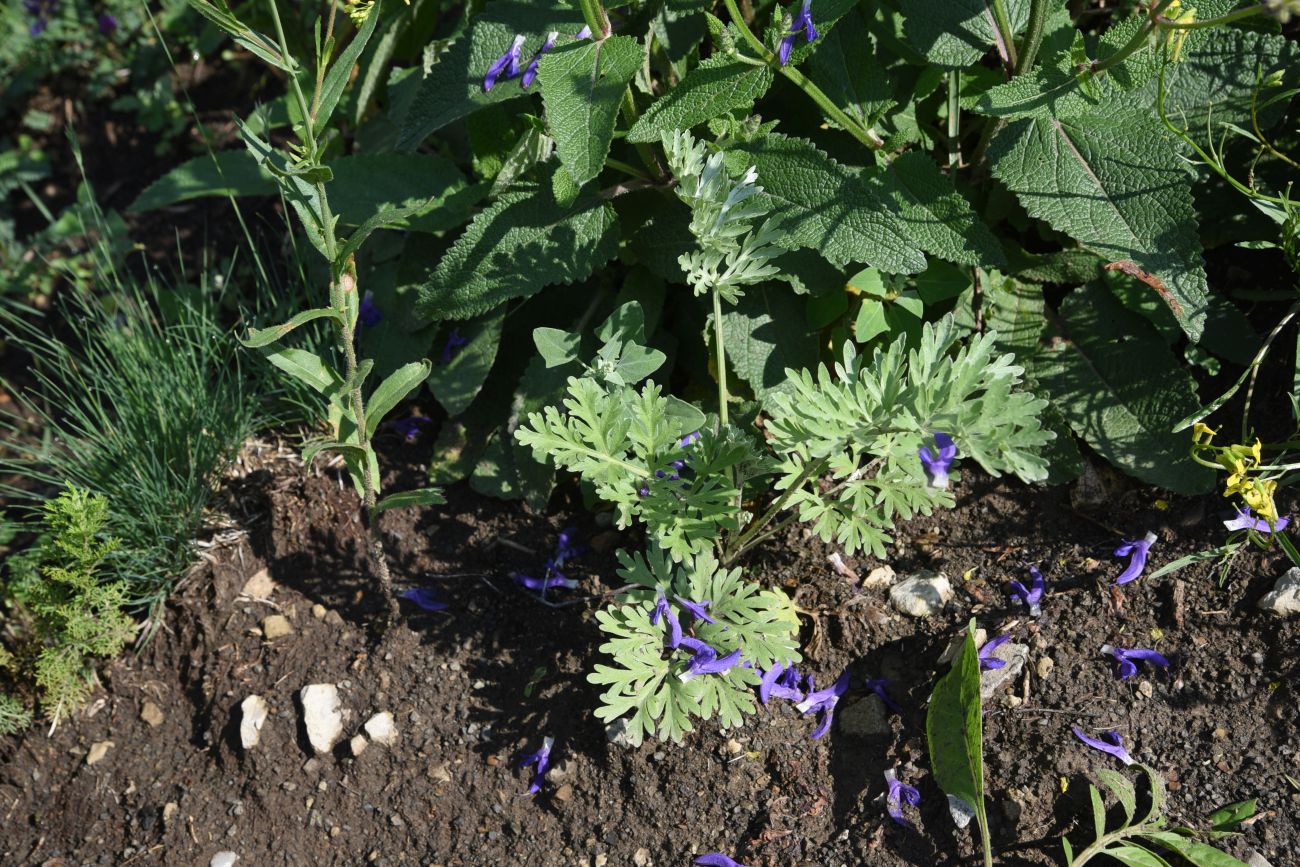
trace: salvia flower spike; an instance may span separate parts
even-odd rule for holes
[[[805,714],[818,712],[822,715],[817,727],[811,735],[812,739],[820,739],[830,730],[836,705],[848,688],[850,681],[850,675],[846,670],[832,686],[821,690],[811,691],[795,706],[800,712]]]
[[[412,602],[426,611],[435,612],[447,609],[449,605],[438,600],[433,590],[425,587],[412,587],[401,593],[399,597]]]
[[[819,35],[812,18],[811,11],[811,0],[802,0],[802,4],[799,12],[792,21],[790,30],[785,33],[778,50],[780,65],[784,66],[788,64],[792,52],[798,36],[802,33],[807,43],[815,41]]]
[[[1121,736],[1116,732],[1112,731],[1103,733],[1101,739],[1089,737],[1077,726],[1072,726],[1072,731],[1077,738],[1087,745],[1101,751],[1117,757],[1127,765],[1132,765],[1136,763],[1124,746]]]
[[[1131,582],[1140,576],[1146,565],[1149,550],[1158,538],[1155,533],[1149,532],[1140,540],[1127,540],[1113,552],[1117,558],[1127,556],[1131,559],[1128,565],[1115,581],[1118,586]]]
[[[722,674],[741,663],[742,650],[738,648],[726,656],[719,658],[715,649],[701,640],[689,636],[681,638],[680,645],[692,651],[693,655],[687,668],[679,674],[679,680],[686,682],[698,676],[709,674]]]
[[[726,855],[719,852],[709,853],[697,857],[693,863],[705,867],[745,867],[745,866]]]
[[[902,715],[903,710],[888,694],[885,688],[889,683],[889,680],[884,678],[878,678],[876,679],[869,679],[865,684],[866,688],[879,697],[883,704],[889,709],[895,713]]]
[[[652,625],[658,625],[661,616],[666,620],[669,630],[669,637],[668,646],[674,649],[681,645],[683,637],[682,629],[678,617],[665,596],[661,593],[649,618]]]
[[[1030,615],[1036,617],[1041,616],[1041,601],[1045,592],[1045,580],[1039,569],[1031,564],[1028,568],[1032,578],[1030,587],[1026,588],[1024,584],[1016,579],[1008,581],[1010,588],[1009,593],[1014,598],[1022,602],[1028,607]]]
[[[1137,661],[1143,661],[1167,669],[1170,665],[1169,660],[1161,654],[1153,650],[1140,648],[1127,649],[1112,646],[1107,644],[1101,646],[1101,652],[1113,656],[1119,664],[1118,671],[1121,680],[1126,680],[1138,672]]]
[[[1266,535],[1283,530],[1291,523],[1287,517],[1279,517],[1271,527],[1267,520],[1253,516],[1249,506],[1245,506],[1236,510],[1235,518],[1223,522],[1226,529],[1230,531],[1245,530],[1252,530]]]
[[[689,612],[697,620],[711,624],[716,624],[716,620],[709,615],[706,610],[711,603],[711,600],[705,600],[698,602],[686,599],[680,596],[674,596],[678,603]]]
[[[550,762],[551,752],[555,742],[553,737],[548,736],[543,738],[543,745],[538,751],[525,755],[520,762],[521,766],[535,765],[535,770],[527,794],[537,794],[546,782],[544,778]]]
[[[585,24],[574,36],[574,40],[582,40],[590,38],[592,34],[591,28]]]
[[[940,489],[945,489],[949,487],[949,472],[952,462],[956,456],[957,450],[955,443],[948,434],[936,431],[933,435],[936,449],[925,447],[918,450],[918,455],[930,478],[930,482],[933,487]]]
[[[542,56],[553,47],[559,34],[555,31],[551,31],[542,45],[534,55],[527,65],[522,76],[520,84],[523,89],[529,88],[535,79],[538,71],[539,62]]]
[[[483,82],[484,91],[490,91],[495,85],[499,78],[512,79],[520,75],[520,62],[522,47],[526,38],[521,34],[516,34],[510,48],[493,62],[485,75]]]
[[[981,670],[993,670],[1001,668],[1007,665],[1005,661],[992,655],[995,650],[1011,638],[1010,634],[1003,634],[986,642],[978,651],[979,662]]]
[[[760,686],[760,700],[765,706],[772,696],[798,702],[804,699],[804,693],[798,688],[799,674],[795,666],[774,663],[772,667],[762,675]]]
[[[904,815],[903,808],[904,803],[913,807],[919,806],[920,800],[920,794],[917,789],[898,780],[894,770],[890,769],[883,772],[888,787],[886,797],[886,808],[889,816],[897,823],[906,827],[912,827],[911,821]]]

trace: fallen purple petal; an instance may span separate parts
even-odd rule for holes
[[[977,652],[981,670],[995,670],[1006,666],[1005,661],[992,655],[995,650],[1011,638],[1010,634],[1004,634],[986,642]]]
[[[833,685],[822,690],[813,690],[812,674],[808,676],[808,694],[795,706],[803,714],[819,712],[823,715],[812,735],[812,739],[819,739],[830,731],[834,712],[839,700],[847,690],[850,682],[850,674],[846,670]]]
[[[709,853],[697,857],[693,863],[705,867],[744,867],[746,866],[721,853]]]
[[[432,589],[421,587],[413,587],[399,594],[399,598],[405,599],[415,604],[426,611],[435,612],[447,609],[449,605],[437,599]]]
[[[1288,517],[1279,517],[1274,525],[1270,526],[1267,520],[1253,516],[1249,506],[1237,508],[1234,518],[1223,522],[1226,529],[1231,531],[1244,530],[1251,530],[1264,534],[1271,534],[1285,529],[1290,522]]]
[[[552,571],[547,577],[539,579],[520,574],[514,576],[515,581],[525,588],[542,592],[555,587],[562,587],[570,589],[574,589],[579,586],[577,580],[568,578],[558,571]]]
[[[554,738],[548,736],[543,739],[543,745],[538,751],[525,755],[520,762],[521,766],[535,765],[535,770],[527,794],[537,794],[545,783],[544,777],[549,765],[551,752],[554,745]]]
[[[680,645],[692,651],[693,655],[688,667],[679,674],[679,679],[685,683],[696,677],[709,674],[721,674],[740,664],[742,653],[740,647],[724,657],[718,657],[716,650],[706,643],[692,637],[681,637]]]
[[[769,700],[773,696],[797,702],[804,700],[804,693],[798,689],[798,671],[792,666],[784,666],[779,663],[774,663],[772,667],[762,675],[760,686],[760,700],[764,705],[768,704]]]
[[[1118,663],[1118,673],[1122,681],[1127,679],[1138,673],[1137,661],[1144,661],[1165,669],[1169,668],[1170,664],[1169,660],[1161,654],[1153,650],[1140,648],[1126,649],[1103,644],[1101,652],[1113,656]]]
[[[1024,584],[1017,580],[1008,581],[1010,588],[1009,593],[1014,598],[1020,601],[1028,607],[1030,615],[1036,617],[1041,614],[1041,601],[1045,592],[1045,580],[1039,569],[1035,566],[1028,566],[1032,581],[1030,588],[1026,588]]]
[[[711,600],[705,600],[700,602],[696,602],[684,598],[680,596],[675,596],[676,601],[692,615],[697,620],[711,624],[716,624],[716,620],[709,615],[706,610],[711,603]]]
[[[665,596],[661,594],[657,599],[655,607],[650,616],[650,623],[657,626],[662,616],[667,622],[669,629],[668,647],[675,649],[682,644],[683,634],[679,619]]]
[[[898,780],[894,769],[889,769],[884,774],[888,787],[886,797],[886,808],[889,816],[897,823],[906,827],[912,827],[912,822],[903,814],[903,803],[913,807],[919,806],[920,800],[920,794],[917,789]]]
[[[1102,733],[1102,739],[1093,738],[1087,735],[1077,726],[1072,726],[1072,731],[1078,739],[1089,746],[1118,758],[1126,765],[1134,765],[1135,761],[1124,747],[1121,736],[1113,731]]]
[[[889,683],[888,679],[881,678],[876,679],[869,679],[865,684],[866,688],[879,697],[886,707],[899,715],[903,715],[903,710],[888,694],[885,688]]]
[[[1131,582],[1140,576],[1146,565],[1149,550],[1158,538],[1154,532],[1148,532],[1143,539],[1134,541],[1127,540],[1113,552],[1116,557],[1130,556],[1130,562],[1123,572],[1116,578],[1116,584],[1121,585]]]

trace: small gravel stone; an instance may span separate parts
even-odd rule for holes
[[[343,728],[337,687],[333,684],[312,684],[303,688],[300,693],[303,709],[304,720],[309,742],[317,753],[328,753],[338,741],[342,734]]]
[[[243,596],[258,600],[265,600],[270,598],[275,588],[275,584],[267,569],[263,568],[248,579],[241,592]]]
[[[319,621],[324,619],[327,613],[327,609],[321,604],[317,603],[312,606],[311,611],[313,618]]]
[[[1006,685],[1012,682],[1025,666],[1030,652],[1027,645],[1008,642],[995,649],[992,655],[1006,663],[1002,668],[981,671],[981,693],[984,700],[989,700]]]
[[[231,851],[223,851],[215,854],[211,859],[209,863],[209,867],[231,867],[239,860],[239,856],[235,853]]]
[[[244,699],[241,705],[240,737],[242,747],[246,751],[255,747],[260,743],[261,731],[268,714],[268,708],[264,699],[258,695],[250,695]]]
[[[607,739],[610,743],[630,749],[634,747],[627,736],[627,723],[625,718],[618,718],[606,726],[605,731]]]
[[[1044,656],[1039,658],[1036,667],[1037,674],[1040,679],[1045,680],[1050,677],[1055,665],[1054,660],[1050,657]]]
[[[1259,609],[1283,616],[1290,616],[1300,613],[1300,567],[1293,567],[1277,580],[1272,591],[1264,595],[1259,602]]]
[[[370,743],[365,736],[359,734],[350,739],[349,746],[353,756],[358,757],[363,753]]]
[[[109,740],[93,743],[88,752],[85,761],[86,765],[92,766],[100,762],[115,745],[113,741]]]
[[[396,743],[398,735],[393,716],[390,712],[385,711],[374,715],[364,724],[364,729],[371,740],[384,746],[391,746]]]
[[[262,628],[265,638],[269,641],[273,641],[293,634],[294,630],[292,625],[287,618],[282,615],[277,614],[266,617],[263,621]]]
[[[146,701],[142,708],[141,715],[141,719],[151,727],[156,728],[164,722],[164,715],[160,707],[152,701]]]
[[[896,574],[890,565],[883,565],[875,568],[861,581],[861,587],[871,589],[888,587],[893,584],[896,579]]]
[[[953,590],[946,575],[924,572],[907,578],[896,584],[890,590],[890,601],[897,610],[912,617],[927,617],[937,613],[953,598]]]

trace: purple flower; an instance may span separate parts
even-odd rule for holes
[[[939,489],[946,489],[949,485],[948,475],[951,464],[957,453],[957,449],[953,440],[948,434],[941,432],[935,432],[933,436],[937,451],[926,447],[917,450],[921,461],[930,477],[932,486]]]
[[[847,690],[850,682],[849,672],[845,671],[832,686],[822,690],[812,691],[812,679],[809,675],[809,686],[810,690],[803,700],[796,705],[797,709],[804,714],[819,712],[823,715],[812,735],[812,739],[819,739],[829,731],[832,724],[834,710],[839,700]]]
[[[108,13],[102,13],[97,20],[98,29],[101,34],[107,36],[112,34],[118,28],[118,21],[114,16]]]
[[[483,88],[485,92],[490,91],[502,75],[507,79],[512,79],[520,75],[520,56],[525,37],[517,34],[510,48],[493,62],[489,68],[483,80]]]
[[[1112,731],[1101,734],[1103,739],[1098,739],[1087,736],[1078,726],[1072,726],[1072,731],[1078,739],[1089,746],[1119,758],[1126,765],[1134,765],[1135,761],[1123,746],[1122,737],[1116,732]]]
[[[993,670],[1001,668],[1007,665],[1005,661],[992,655],[995,650],[1011,638],[1010,634],[1003,634],[986,642],[978,651],[979,662],[981,670]]]
[[[529,589],[543,592],[554,587],[562,587],[570,589],[574,589],[579,586],[576,580],[568,578],[557,570],[548,570],[547,577],[540,579],[520,574],[514,575],[514,580],[522,586]]]
[[[819,35],[811,16],[811,0],[803,0],[800,11],[793,20],[790,29],[784,36],[779,47],[779,55],[780,65],[784,66],[788,64],[797,37],[802,32],[807,43],[815,41]]]
[[[701,435],[699,431],[695,431],[682,438],[679,442],[679,447],[684,449],[689,447],[701,439]]]
[[[746,866],[721,853],[710,853],[697,857],[693,863],[705,867],[744,867]]]
[[[1036,617],[1041,614],[1041,601],[1045,591],[1045,581],[1039,569],[1031,565],[1029,569],[1032,579],[1031,588],[1026,588],[1024,584],[1017,580],[1008,581],[1010,588],[1010,595],[1027,605],[1032,616]]]
[[[562,566],[568,559],[579,556],[583,549],[571,542],[576,532],[575,528],[566,528],[557,535],[556,554],[553,562],[556,567]]]
[[[542,55],[548,51],[553,47],[558,36],[558,32],[551,31],[547,38],[529,62],[526,67],[521,80],[521,88],[526,89],[531,86],[537,75],[539,62]]]
[[[1162,668],[1167,668],[1171,665],[1168,659],[1154,650],[1137,648],[1133,649],[1126,649],[1103,644],[1100,652],[1112,655],[1119,663],[1118,673],[1122,681],[1126,680],[1138,672],[1136,661],[1145,661]]]
[[[359,304],[358,313],[358,317],[361,323],[364,327],[371,328],[378,324],[383,318],[383,312],[374,302],[373,292],[366,290]]]
[[[1123,544],[1115,550],[1114,555],[1118,557],[1130,556],[1129,564],[1116,580],[1116,585],[1122,585],[1130,582],[1138,578],[1146,565],[1147,558],[1150,547],[1156,542],[1158,537],[1152,532],[1148,532],[1143,539],[1138,541],[1125,540]]]
[[[1269,534],[1283,530],[1289,523],[1289,518],[1280,516],[1272,528],[1265,519],[1253,517],[1249,505],[1236,510],[1236,515],[1234,519],[1224,521],[1224,527],[1231,531],[1242,530],[1253,530],[1260,533]]]
[[[884,774],[888,788],[886,796],[886,806],[889,816],[897,823],[906,827],[913,827],[911,823],[904,814],[902,807],[904,803],[914,807],[919,806],[920,794],[917,789],[898,780],[894,769],[889,769]]]
[[[458,329],[453,328],[449,333],[441,353],[440,360],[441,364],[449,364],[458,353],[460,349],[469,343],[469,339],[463,337],[459,334]]]
[[[866,688],[878,696],[887,708],[900,715],[903,715],[903,709],[895,702],[891,698],[888,694],[885,688],[889,681],[883,678],[877,679],[870,679],[865,683]]]
[[[639,497],[644,498],[648,497],[650,495],[650,491],[648,485],[642,485],[637,492]]]
[[[432,422],[430,418],[418,415],[414,415],[407,418],[396,420],[390,423],[394,429],[402,436],[408,444],[414,443],[421,427]]]
[[[525,755],[520,762],[520,766],[535,765],[535,770],[527,794],[535,794],[540,791],[544,783],[544,777],[550,762],[550,756],[554,743],[554,738],[548,736],[543,738],[543,745],[538,751]]]
[[[650,616],[650,624],[658,625],[660,618],[665,618],[669,628],[669,648],[676,648],[682,643],[683,637],[682,629],[678,618],[665,596],[661,594],[658,598],[655,607]]]
[[[449,608],[448,604],[440,601],[436,598],[433,590],[425,587],[413,587],[401,593],[399,597],[412,602],[426,611],[435,612]]]
[[[592,34],[590,27],[586,25],[584,25],[581,30],[574,35],[574,40],[581,40],[590,38]]]
[[[760,686],[760,699],[764,705],[768,704],[769,698],[773,696],[797,702],[804,700],[804,693],[798,689],[799,673],[794,666],[784,666],[779,663],[774,663],[772,667],[762,675]]]
[[[680,644],[693,652],[689,666],[678,676],[681,681],[686,682],[700,675],[724,673],[740,663],[742,651],[738,648],[726,656],[719,658],[715,649],[701,640],[689,636],[681,638]]]
[[[711,600],[705,600],[697,603],[691,600],[685,599],[679,596],[674,597],[681,606],[691,613],[696,620],[711,624],[716,624],[716,620],[711,617],[705,609],[711,604]]]

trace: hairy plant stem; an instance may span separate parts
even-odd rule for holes
[[[357,442],[368,452],[361,462],[360,472],[368,535],[367,550],[368,558],[386,605],[385,632],[395,623],[399,613],[398,601],[392,591],[392,584],[377,520],[377,481],[369,454],[369,433],[366,428],[365,408],[355,346],[357,284],[354,260],[338,262],[338,243],[324,182],[316,182],[316,188],[320,204],[324,247],[331,266],[330,304],[338,312],[341,323],[335,326],[337,347],[345,359],[345,374],[351,406],[357,428]],[[317,165],[318,159],[311,109],[295,74],[289,73],[292,89],[303,120],[301,128],[307,146],[306,161]],[[290,56],[276,0],[268,0],[280,49],[286,59]]]
[[[999,46],[999,50],[1002,55],[1006,71],[1008,76],[1013,74],[1017,68],[1017,56],[1013,28],[1006,7],[1005,0],[993,0],[992,9]]]
[[[726,378],[726,362],[723,330],[721,300],[719,291],[714,287],[712,294],[714,334],[717,374],[719,409],[719,433],[728,423],[728,400],[729,396]]]
[[[753,34],[735,0],[724,0],[732,21],[736,24],[747,43],[769,66],[783,75],[800,89],[810,98],[837,124],[861,143],[873,150],[881,150],[885,145],[884,140],[872,129],[863,127],[838,108],[823,91],[794,68],[781,65],[778,58]]]
[[[1049,4],[1048,0],[1032,0],[1025,37],[1020,49],[1015,68],[1015,74],[1024,74],[1030,70],[1041,48]]]
[[[948,162],[950,173],[954,172],[959,168],[961,160],[960,147],[960,102],[959,98],[960,84],[960,71],[953,70],[948,73],[947,129],[948,141]]]
[[[762,539],[754,539],[784,506],[791,496],[811,477],[819,476],[829,462],[828,457],[808,462],[792,482],[769,507],[762,515],[752,521],[731,544],[727,546],[723,560],[723,566],[727,565],[739,557],[745,551]]]
[[[609,18],[600,0],[577,0],[582,12],[585,23],[591,30],[593,38],[601,41],[610,34],[611,30]]]

